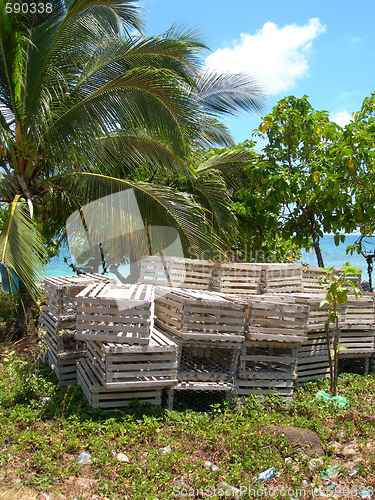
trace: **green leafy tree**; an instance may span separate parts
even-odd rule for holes
[[[151,165],[190,175],[184,159],[194,143],[209,143],[232,144],[227,129],[220,123],[219,116],[245,110],[258,110],[261,106],[262,94],[252,81],[241,76],[201,75],[200,53],[207,48],[200,40],[197,33],[174,27],[160,37],[146,37],[141,34],[142,24],[136,0],[54,0],[52,10],[34,14],[17,12],[12,2],[0,0],[0,164],[1,170],[0,199],[8,207],[0,239],[1,262],[20,277],[20,294],[23,306],[19,308],[17,330],[19,336],[34,329],[31,314],[31,301],[38,293],[36,282],[41,279],[45,260],[45,245],[60,231],[69,215],[83,204],[122,189],[134,189],[144,219],[156,224],[170,225],[179,228],[185,246],[194,245],[198,248],[218,247],[220,243],[204,211],[193,197],[164,186],[134,180],[130,177],[140,165]]]
[[[260,195],[270,205],[276,208],[271,212],[273,220],[278,219],[282,224],[282,234],[285,239],[293,239],[299,246],[309,247],[311,239],[319,267],[325,267],[320,247],[320,239],[324,232],[334,232],[336,244],[345,239],[345,235],[340,235],[340,231],[351,216],[351,192],[345,181],[345,169],[342,169],[342,153],[339,146],[341,131],[340,127],[329,120],[328,112],[314,110],[305,96],[301,98],[290,96],[279,101],[270,114],[265,116],[257,134],[268,139],[256,169],[252,173],[255,186],[259,189]],[[265,206],[265,218],[270,217]]]
[[[327,319],[325,327],[330,371],[330,389],[333,396],[337,396],[340,346],[339,348],[340,335],[339,320],[338,305],[347,303],[349,291],[353,291],[356,298],[362,294],[360,290],[350,277],[357,276],[361,271],[351,266],[349,262],[343,265],[343,271],[338,273],[330,266],[326,271],[326,275],[319,279],[321,283],[326,283],[325,289],[327,298],[320,303],[320,308],[324,305],[328,305],[327,315]],[[331,342],[329,323],[335,324],[332,341]]]

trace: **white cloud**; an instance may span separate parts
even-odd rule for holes
[[[345,127],[345,125],[349,124],[352,118],[352,115],[346,110],[342,110],[330,115],[330,120],[336,123],[341,127]]]
[[[313,41],[317,36],[325,31],[325,27],[318,18],[312,18],[303,27],[295,24],[287,25],[281,28],[272,22],[265,23],[260,31],[253,35],[241,32],[240,41],[234,42],[232,47],[218,49],[207,57],[206,62],[207,67],[211,70],[233,73],[248,73],[259,81],[267,93],[274,94],[285,92],[294,87],[298,79],[308,76],[308,56]]]

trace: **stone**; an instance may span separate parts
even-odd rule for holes
[[[271,432],[275,435],[282,435],[289,443],[298,448],[309,457],[316,455],[320,457],[324,455],[325,451],[321,443],[321,441],[317,433],[308,429],[304,428],[298,428],[290,426],[285,426],[279,425],[271,428]]]

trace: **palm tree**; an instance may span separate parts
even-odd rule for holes
[[[42,13],[18,12],[4,0],[0,0],[0,163],[1,169],[0,200],[8,205],[8,213],[0,238],[1,262],[16,273],[20,280],[20,293],[23,306],[19,308],[18,336],[34,328],[30,315],[32,297],[38,292],[35,284],[42,276],[45,242],[61,228],[69,215],[83,204],[120,189],[134,188],[143,210],[142,216],[157,223],[162,219],[181,229],[185,241],[201,248],[219,244],[204,211],[191,197],[167,188],[129,179],[128,174],[144,163],[191,175],[184,159],[194,141],[231,143],[227,131],[219,122],[219,114],[260,108],[263,96],[253,81],[240,77],[202,76],[199,55],[206,47],[195,32],[176,27],[159,37],[146,37],[141,34],[142,24],[136,0],[54,0],[50,9]],[[118,164],[120,158],[125,175],[119,179]]]

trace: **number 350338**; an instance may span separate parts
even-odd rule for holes
[[[12,13],[17,13],[15,14],[21,13],[25,14],[29,13],[33,14],[37,13],[42,14],[44,13],[49,14],[52,12],[52,3],[44,3],[40,2],[38,3],[6,3],[5,8],[5,12],[9,14]]]

